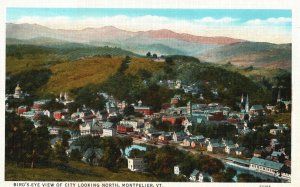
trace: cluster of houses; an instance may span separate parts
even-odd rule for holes
[[[33,121],[35,126],[39,126],[36,116],[45,115],[59,121],[69,121],[79,123],[79,129],[64,129],[71,133],[71,143],[81,136],[89,135],[106,137],[107,136],[127,135],[134,138],[138,137],[146,142],[156,140],[153,142],[165,144],[174,143],[180,146],[218,154],[227,154],[233,156],[243,156],[248,150],[244,147],[232,142],[231,140],[217,139],[211,139],[200,134],[194,135],[189,132],[188,127],[203,124],[215,125],[222,124],[230,124],[235,126],[238,131],[238,135],[244,135],[254,130],[248,127],[247,122],[253,117],[261,115],[265,115],[265,108],[261,105],[254,105],[250,107],[249,102],[249,97],[242,96],[240,104],[241,111],[230,111],[232,109],[219,103],[202,104],[187,102],[186,106],[177,106],[181,99],[181,95],[177,94],[172,97],[169,103],[162,103],[161,111],[155,114],[150,106],[144,106],[141,100],[132,105],[135,112],[143,114],[142,117],[131,116],[123,119],[116,123],[109,121],[110,118],[120,116],[128,104],[124,101],[119,102],[105,92],[98,92],[106,99],[105,110],[101,111],[97,111],[84,107],[71,115],[67,108],[57,111],[52,111],[44,110],[44,106],[51,100],[42,100],[34,101],[33,106],[19,106],[16,110],[17,114]],[[254,150],[254,156],[249,163],[249,168],[258,171],[274,172],[275,170],[257,168],[258,163],[263,163],[269,166],[274,162],[279,164],[273,164],[275,168],[281,167],[275,172],[281,171],[283,167],[287,165],[286,163],[280,163],[282,155],[279,152],[284,154],[285,161],[289,161],[288,156],[282,151],[278,151],[280,144],[276,139],[272,139],[270,143],[270,150],[265,162],[259,160],[265,150]],[[195,85],[185,85],[179,80],[174,81],[160,82],[160,84],[166,84],[174,89],[184,89],[185,93],[199,94],[201,90]],[[179,125],[184,127],[182,131],[176,132],[157,131],[150,122],[153,121],[159,121],[163,125],[167,123],[175,126]],[[128,162],[128,169],[135,171],[144,171],[143,158],[129,158],[127,154]],[[189,178],[192,181],[211,181],[211,177],[195,169]],[[87,163],[90,154],[97,155],[93,161],[96,166],[102,154],[102,150],[89,149],[84,155],[82,160]],[[289,127],[283,124],[274,124],[275,128],[270,130],[270,134],[277,136]],[[67,93],[61,94],[55,101],[66,106],[74,101],[69,98]],[[16,99],[25,97],[18,84],[12,97]],[[50,134],[59,136],[63,127],[48,127]],[[176,173],[174,168],[175,175],[179,173],[180,169],[176,167]],[[69,154],[76,146],[70,146]],[[217,95],[217,90],[212,90]],[[282,174],[288,176],[288,172]],[[11,111],[7,106],[6,110]]]
[[[186,177],[188,176],[182,175],[186,178],[190,180],[188,181],[195,182],[213,182],[213,178],[207,173],[203,172],[198,171],[200,170],[194,169],[190,175],[190,176]],[[180,165],[175,165],[174,168],[174,175],[181,175],[181,169]]]

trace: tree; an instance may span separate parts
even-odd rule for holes
[[[157,57],[158,59],[157,53],[156,55],[155,53],[151,56],[156,59]]]
[[[209,173],[210,175],[219,173],[224,170],[225,167],[221,160],[214,158],[213,158],[209,156],[204,155],[197,158],[196,159],[196,166],[202,171]]]
[[[37,132],[37,135],[35,140],[34,141],[34,146],[37,157],[37,160],[38,164],[43,165],[49,165],[51,161],[50,158],[51,150],[50,137],[49,132],[47,127],[43,126],[36,128]]]
[[[147,148],[147,152],[145,155],[145,159],[146,167],[148,171],[153,173],[154,174],[158,177],[164,180],[169,180],[172,178],[173,174],[173,170],[175,165],[183,160],[184,154],[183,152],[174,147],[170,146],[163,146],[163,147],[159,149],[149,150]]]
[[[258,178],[253,176],[254,175],[243,173],[242,173],[237,176],[238,180],[238,182],[261,182],[262,180]]]
[[[189,176],[192,172],[195,166],[195,160],[194,156],[190,154],[186,154],[184,157],[184,158],[180,164],[180,169],[182,173],[183,174],[187,176]]]
[[[123,111],[123,112],[125,116],[134,115],[135,113],[134,107],[131,105],[129,105],[125,107]]]
[[[58,141],[55,145],[54,148],[55,158],[62,163],[66,163],[68,162],[68,158],[66,154],[66,147],[64,146],[62,141]]]
[[[146,80],[150,78],[151,78],[152,74],[148,71],[144,69],[140,69],[140,71],[139,69],[137,75],[141,77],[142,79]]]
[[[103,150],[103,155],[101,159],[101,165],[111,170],[117,170],[120,168],[121,164],[121,153],[120,148],[118,144],[118,139],[116,139],[113,137],[104,137],[106,138],[102,138],[100,143]]]
[[[70,159],[77,161],[80,161],[82,158],[82,156],[81,152],[77,149],[73,149],[75,150],[72,150],[70,155]]]
[[[77,104],[78,102],[77,106],[80,105],[80,106],[85,105],[85,106],[96,110],[100,110],[104,109],[105,102],[105,98],[102,96],[97,94],[97,87],[92,85],[91,85],[84,87],[75,89],[71,91],[75,96],[76,94],[75,101]],[[77,109],[79,107],[76,107],[76,111]]]
[[[39,115],[36,120],[39,120],[40,124],[46,126],[54,126],[58,123],[57,122],[54,118],[51,118],[45,115]]]
[[[50,139],[49,133],[47,127],[43,126],[34,129],[32,122],[22,117],[17,116],[15,113],[6,113],[6,133],[5,146],[6,144],[5,151],[6,159],[13,161],[18,165],[21,163],[23,164],[23,167],[29,165],[33,168],[39,165],[46,165],[50,164],[50,156],[51,152]]]
[[[70,102],[72,103],[68,103],[67,106],[68,110],[71,114],[75,112],[76,112],[78,111],[76,110],[81,108],[81,104],[77,102]]]
[[[113,116],[109,117],[108,121],[114,123],[115,124],[121,121],[122,120],[122,116],[120,115],[116,116]]]
[[[66,148],[70,147],[69,146],[69,145],[68,141],[71,137],[70,133],[68,131],[64,131],[62,134],[62,146],[64,146]]]
[[[52,111],[61,110],[65,107],[64,104],[54,101],[56,100],[52,100],[49,102],[44,106],[43,107],[44,110],[48,110],[54,112]]]
[[[133,149],[130,153],[129,157],[131,158],[142,157],[145,155],[145,151],[141,151],[137,149]]]
[[[149,52],[147,52],[146,55],[146,57],[151,57],[151,53]]]
[[[284,103],[282,102],[278,102],[276,106],[276,110],[280,113],[282,113],[286,111],[286,108]]]
[[[225,182],[233,182],[233,178],[236,174],[237,173],[236,170],[231,167],[227,167],[229,168],[226,168],[225,172],[223,172],[222,181]]]
[[[169,65],[173,65],[174,63],[173,64],[173,59],[171,57],[167,57],[165,60],[166,64]]]
[[[125,71],[128,67],[128,63],[130,63],[131,58],[128,56],[126,56],[124,60],[122,62],[120,66],[118,71],[121,73],[124,73]]]

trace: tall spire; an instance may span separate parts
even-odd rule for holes
[[[247,95],[245,107],[245,111],[248,112],[249,112],[249,98],[247,93]]]
[[[277,99],[277,102],[281,102],[282,98],[281,100],[281,89],[279,88]]]
[[[244,101],[244,99],[243,94],[242,92],[241,103],[241,105]]]
[[[64,98],[66,102],[68,100],[68,96],[66,91],[64,94]]]

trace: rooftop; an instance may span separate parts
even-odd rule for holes
[[[283,167],[284,164],[271,161],[255,157],[252,157],[251,161],[250,159],[250,164],[254,164],[270,168],[274,169],[279,170]]]
[[[129,157],[127,156],[129,156],[131,151],[135,149],[141,151],[146,151],[146,147],[138,145],[133,145],[131,146],[126,148],[125,151],[125,156]]]
[[[199,174],[199,170],[196,169],[195,168],[191,174],[191,176],[197,176]]]
[[[263,106],[261,105],[253,105],[250,110],[263,110]]]
[[[251,160],[245,160],[237,158],[229,157],[228,157],[225,159],[232,161],[240,163],[249,165],[250,161]]]

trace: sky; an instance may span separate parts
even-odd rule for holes
[[[105,26],[114,26],[121,29],[132,31],[142,31],[163,29],[167,29],[181,33],[185,33],[202,36],[223,36],[261,42],[282,43],[290,43],[292,30],[292,14],[290,10],[238,9],[136,9],[131,9],[93,8],[7,8],[7,23],[23,23],[38,24],[55,29],[72,29],[97,28]]]

